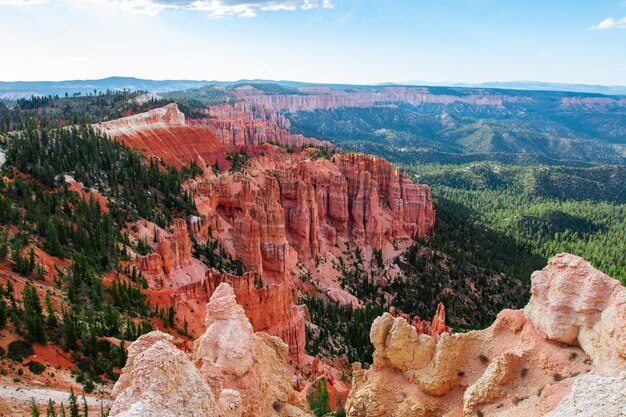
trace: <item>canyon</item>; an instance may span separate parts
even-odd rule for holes
[[[293,132],[289,114],[324,109],[391,107],[400,105],[467,105],[502,110],[510,105],[529,104],[529,97],[476,91],[470,94],[434,94],[425,88],[384,87],[363,91],[336,90],[324,87],[302,87],[294,94],[268,94],[252,86],[233,87],[236,103],[211,105],[201,110],[203,117],[188,118],[175,103],[91,126],[149,158],[156,158],[177,169],[193,166],[182,182],[182,191],[194,212],[151,221],[134,215],[123,227],[118,270],[103,275],[103,286],[137,283],[140,294],[146,297],[149,327],[128,347],[126,364],[112,391],[111,417],[190,415],[199,417],[312,416],[306,397],[312,401],[325,391],[329,409],[352,417],[415,416],[511,416],[621,415],[626,398],[626,291],[623,286],[575,255],[558,254],[532,276],[531,298],[524,310],[503,310],[487,329],[461,332],[446,323],[446,307],[436,297],[458,289],[441,285],[432,297],[435,309],[431,322],[391,307],[394,295],[390,289],[406,277],[400,260],[416,242],[428,242],[435,232],[437,219],[430,188],[381,157],[337,149],[329,142]],[[306,301],[312,299],[365,312],[371,300],[359,293],[359,285],[372,288],[380,308],[389,309],[374,321],[369,336],[374,349],[373,364],[351,364],[347,350],[312,352],[309,342],[339,323],[313,323]],[[58,287],[55,266],[70,268],[70,261],[52,258],[36,247],[35,258],[42,261],[42,280],[34,287],[42,300],[48,292],[57,311],[64,311],[67,303]],[[114,195],[94,190],[66,176],[70,188],[103,212],[119,215]],[[433,269],[451,267],[447,257],[424,248],[413,251],[414,257],[429,256]],[[64,357],[55,384],[79,387],[68,375],[73,363]],[[613,101],[562,101],[563,106],[614,106]],[[28,279],[7,274],[7,278],[20,292]],[[348,281],[358,264],[366,273],[365,281]],[[53,354],[37,345],[31,360]],[[122,341],[116,337],[100,339],[117,347]],[[161,99],[151,95],[137,105],[145,105]],[[474,292],[482,291],[471,281],[464,282]],[[458,314],[459,306],[447,302],[449,310]],[[51,384],[52,376],[36,380]],[[132,325],[145,324],[137,316]],[[108,398],[105,385],[99,395]]]
[[[219,282],[229,282],[235,289],[255,330],[281,337],[289,346],[290,359],[299,364],[304,359],[306,307],[297,306],[296,290],[324,294],[333,301],[360,303],[338,283],[339,271],[331,266],[357,246],[369,262],[376,250],[386,261],[400,253],[413,238],[430,234],[434,228],[435,216],[429,188],[412,182],[408,176],[383,159],[355,153],[336,154],[328,158],[316,157],[317,148],[301,148],[301,137],[286,143],[298,150],[289,153],[285,148],[262,142],[268,138],[255,136],[253,140],[235,144],[251,153],[244,172],[221,171],[206,165],[203,175],[188,182],[186,188],[193,197],[199,216],[175,220],[169,232],[148,221],[137,222],[131,235],[148,243],[152,252],[143,256],[136,255],[133,265],[147,278],[152,304],[162,308],[175,307],[179,323],[184,320],[193,334],[203,331],[203,308]],[[211,119],[213,126],[189,127],[175,105],[97,125],[114,138],[139,149],[146,155],[184,164],[197,160],[198,155],[179,153],[174,157],[171,152],[181,144],[161,146],[162,132],[180,129],[206,132],[195,137],[199,141],[208,141],[211,146],[199,146],[212,151],[202,155],[202,161],[224,159],[224,153],[214,146],[214,125],[222,119]],[[230,258],[241,261],[248,272],[241,277],[212,270],[192,257],[192,239],[200,245],[215,240]],[[234,145],[229,140],[222,141],[227,150]],[[306,283],[300,278],[308,273],[310,277]]]
[[[353,364],[353,384],[346,406],[346,415],[354,417],[413,416],[509,416],[514,413],[526,416],[624,415],[626,400],[626,287],[598,271],[580,257],[560,253],[552,258],[544,269],[532,274],[532,296],[525,310],[504,310],[488,329],[456,334],[445,327],[443,307],[438,310],[431,325],[414,327],[404,316],[387,313],[375,320],[371,330],[371,340],[376,348],[373,365],[367,371],[358,363]],[[277,338],[253,332],[231,287],[223,282],[215,291],[207,307],[206,332],[194,343],[193,363],[170,343],[173,337],[156,332],[143,336],[130,346],[128,362],[113,392],[112,416],[143,415],[125,411],[143,409],[146,403],[159,405],[162,415],[233,416],[310,415],[302,405],[302,400],[287,381],[284,367],[288,347]],[[181,403],[187,389],[199,383],[204,401]],[[167,379],[175,382],[187,374],[191,385],[173,383],[166,389],[150,381]],[[146,363],[159,366],[142,366],[140,356],[144,354]],[[269,356],[262,350],[268,347],[275,353]]]
[[[337,303],[360,303],[338,284],[338,272],[329,267],[352,248],[359,247],[369,261],[377,250],[387,261],[403,251],[402,242],[432,233],[435,216],[428,187],[416,184],[383,159],[354,153],[336,154],[329,158],[317,157],[315,149],[303,149],[304,137],[267,137],[265,129],[251,128],[252,124],[272,124],[275,132],[286,132],[290,124],[277,111],[306,108],[308,99],[298,97],[288,103],[264,95],[261,101],[248,91],[243,103],[210,109],[214,118],[193,125],[211,132],[223,146],[249,150],[251,155],[243,172],[229,172],[207,167],[203,175],[185,185],[194,198],[199,214],[197,218],[176,221],[170,233],[147,224],[135,237],[154,242],[153,253],[137,259],[137,266],[149,280],[151,297],[162,305],[174,305],[180,317],[188,323],[192,335],[209,331],[198,318],[210,313],[205,305],[224,282],[228,284],[255,331],[279,337],[286,345],[285,361],[295,387],[311,387],[305,376],[324,379],[329,389],[337,380],[333,367],[307,356],[304,350],[307,307],[296,305],[298,292],[318,293]],[[431,323],[392,311],[375,320],[370,336],[375,349],[373,367],[367,370],[354,363],[350,393],[340,384],[331,394],[347,396],[346,413],[352,417],[510,415],[512,408],[533,417],[577,406],[570,398],[579,385],[578,380],[593,380],[596,387],[609,380],[624,385],[624,287],[576,256],[561,254],[550,260],[546,268],[533,274],[532,296],[525,311],[504,310],[489,329],[455,334],[445,323],[445,306],[440,305]],[[197,242],[217,241],[226,254],[241,261],[249,272],[241,276],[219,272],[201,265],[190,254],[191,237]],[[615,414],[620,401],[611,401],[604,405],[591,401],[593,407]],[[234,117],[247,120],[242,126],[219,118]],[[341,106],[341,98],[324,104],[315,103],[310,106]],[[220,409],[220,392],[213,387],[216,411]],[[308,271],[311,280],[300,279]],[[584,288],[578,296],[573,288]],[[151,155],[161,156],[155,147]],[[284,146],[296,149],[287,153]]]

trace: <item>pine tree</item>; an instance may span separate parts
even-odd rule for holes
[[[68,404],[69,409],[70,417],[80,417],[79,413],[79,409],[77,404],[77,400],[73,392],[73,389],[70,390],[69,405]]]
[[[57,417],[57,415],[55,411],[54,404],[51,399],[49,399],[48,404],[46,411],[46,417]]]
[[[3,297],[0,296],[0,329],[2,329],[6,326],[7,316],[7,306],[5,301]]]
[[[83,412],[82,417],[88,417],[88,407],[86,399],[84,393],[82,394],[83,406]]]
[[[172,304],[169,308],[168,310],[167,325],[169,327],[173,327],[175,324],[175,310]]]
[[[63,337],[66,348],[70,350],[74,350],[78,348],[78,332],[76,324],[75,318],[69,311],[65,311],[63,315],[63,327],[62,325],[63,333]]]
[[[31,417],[40,417],[40,413],[35,403],[34,398],[31,398]]]
[[[47,324],[52,327],[56,327],[58,324],[58,319],[56,313],[56,308],[55,308],[51,298],[51,295],[49,290],[46,291],[45,301],[47,312]]]
[[[35,255],[34,250],[31,246],[29,253],[28,263],[27,267],[28,275],[32,273],[33,270],[34,272],[35,266]]]
[[[26,328],[26,337],[29,342],[45,343],[47,338],[44,323],[42,309],[36,288],[27,281],[22,294],[23,301],[24,317],[24,321]]]

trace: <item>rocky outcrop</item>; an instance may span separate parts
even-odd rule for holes
[[[151,235],[142,237],[147,241],[153,242],[156,241],[156,246],[153,252],[137,258],[137,264],[138,270],[144,273],[149,279],[152,284],[152,289],[157,289],[162,288],[165,284],[166,279],[172,271],[190,265],[192,261],[191,246],[191,241],[186,219],[175,219],[170,233],[155,227],[150,231]]]
[[[335,247],[340,239],[343,243],[353,243],[367,250],[380,249],[399,240],[428,235],[433,229],[435,218],[429,186],[414,184],[408,176],[383,159],[356,153],[334,155],[334,160],[311,158],[309,153],[257,157],[244,175],[221,174],[208,179],[194,190],[197,204],[204,207],[204,214],[221,212],[226,223],[233,223],[230,231],[234,245],[234,255],[243,262],[248,270],[283,277],[294,271],[297,261],[315,258]]]
[[[163,300],[161,306],[173,305],[180,321],[186,320],[191,332],[205,332],[204,322],[198,322],[198,317],[204,318],[206,313],[204,306],[221,283],[227,283],[232,287],[238,301],[243,308],[255,331],[261,331],[280,338],[288,345],[289,359],[297,364],[303,358],[306,341],[305,322],[308,317],[308,313],[305,306],[297,305],[297,294],[295,289],[282,285],[271,284],[265,285],[259,277],[252,273],[246,273],[242,276],[227,274],[221,274],[211,270],[206,273],[205,279],[182,287],[170,293],[167,300]]]
[[[374,321],[370,336],[375,349],[373,366],[366,372],[355,364],[353,375],[353,387],[346,406],[347,415],[353,417],[474,415],[505,416],[515,415],[542,416],[554,409],[554,415],[578,415],[562,413],[584,404],[592,409],[619,409],[621,391],[626,387],[623,377],[613,378],[618,386],[610,395],[586,396],[585,401],[567,400],[557,406],[575,384],[583,384],[581,375],[590,372],[583,381],[598,381],[626,370],[626,358],[623,354],[626,306],[624,299],[626,288],[593,268],[581,258],[566,254],[560,254],[551,259],[547,267],[533,274],[533,294],[525,311],[506,310],[500,313],[492,326],[484,330],[458,334],[442,333],[438,340],[410,324],[404,317],[396,317],[387,313]],[[613,414],[588,414],[619,416],[618,412]]]
[[[254,333],[251,325],[245,315],[242,307],[236,303],[235,294],[229,284],[223,283],[218,286],[206,308],[206,332],[195,342],[193,359],[196,366],[209,383],[214,393],[220,393],[225,389],[239,392],[239,411],[243,417],[264,416],[310,416],[306,400],[292,388],[291,381],[286,372],[285,365],[288,347],[281,340],[263,333]]]
[[[140,417],[151,416],[174,417],[186,416],[193,417],[218,417],[218,409],[212,392],[207,382],[193,364],[185,353],[177,349],[172,343],[174,338],[170,335],[156,331],[142,336],[129,346],[127,362],[118,381],[113,388],[112,395],[115,400],[109,413],[110,417]]]
[[[626,372],[619,375],[613,376],[607,376],[590,374],[582,376],[575,381],[570,392],[559,404],[552,412],[548,413],[545,417],[569,417],[573,416],[580,417],[615,416],[626,416]]]
[[[419,317],[416,316],[412,318],[408,315],[400,312],[399,314],[393,306],[390,310],[390,314],[395,317],[400,317],[412,325],[415,329],[418,335],[424,334],[438,340],[443,333],[451,333],[451,328],[445,324],[445,308],[443,304],[439,303],[435,314],[432,321],[423,320]]]
[[[160,158],[169,165],[179,168],[183,166],[188,166],[191,161],[195,161],[200,167],[215,163],[226,164],[224,147],[210,131],[187,125],[184,114],[179,110],[176,104],[170,104],[165,107],[107,122],[96,124],[95,128],[124,143],[130,147],[138,149],[148,156],[155,156]]]
[[[114,417],[154,416],[231,417],[254,417],[261,416],[312,417],[304,397],[293,389],[285,367],[288,347],[279,339],[261,332],[255,334],[241,306],[237,304],[235,294],[229,284],[223,283],[217,287],[206,308],[206,332],[194,343],[193,363],[184,352],[174,347],[172,336],[156,331],[142,336],[129,347],[127,363],[111,394],[115,399],[110,415]]]
[[[626,370],[626,291],[618,280],[613,279],[592,267],[590,263],[581,258],[565,254],[560,254],[549,260],[548,267],[534,273],[532,277],[532,297],[525,310],[525,315],[541,335],[549,340],[566,344],[580,346],[591,356],[597,367],[601,367],[604,372],[608,373]]]
[[[626,99],[622,98],[620,99],[612,97],[566,97],[561,99],[560,105],[565,108],[572,107],[584,107],[597,110],[617,109],[626,107]]]

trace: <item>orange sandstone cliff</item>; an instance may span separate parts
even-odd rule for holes
[[[224,153],[224,147],[210,131],[193,127],[186,124],[185,117],[175,104],[169,104],[165,107],[111,121],[99,123],[95,127],[132,148],[136,148],[149,156],[157,156],[170,165],[179,168],[194,161],[200,166],[217,163],[225,164]]]
[[[287,133],[288,120],[272,112],[253,112],[249,104],[241,102],[231,106],[219,106],[208,109],[213,118],[201,119],[191,127],[175,104],[95,126],[113,137],[140,149],[146,156],[158,157],[175,166],[183,166],[195,160],[205,170],[204,175],[188,182],[185,187],[195,201],[200,216],[176,220],[169,231],[148,222],[139,222],[131,233],[134,239],[142,239],[153,248],[147,256],[134,256],[134,263],[147,279],[153,307],[175,307],[179,328],[185,320],[191,334],[197,335],[205,330],[203,324],[204,306],[219,283],[228,282],[232,284],[255,330],[281,337],[289,346],[290,359],[300,363],[304,355],[306,308],[297,306],[297,290],[322,293],[334,301],[359,303],[338,282],[339,273],[332,265],[347,252],[359,247],[368,261],[378,249],[387,261],[409,245],[413,237],[427,235],[433,230],[435,218],[429,187],[412,183],[408,176],[381,158],[354,153],[319,156],[316,149],[297,149],[293,152],[264,142],[272,142],[295,147],[310,143],[323,143]],[[192,256],[191,237],[200,244],[215,239],[230,257],[241,261],[251,274],[239,277],[212,271]],[[243,172],[214,171],[206,164],[222,161],[230,149],[244,149],[251,153]],[[302,276],[311,276],[306,284]],[[396,272],[387,266],[391,275]]]

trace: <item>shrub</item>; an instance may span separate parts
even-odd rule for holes
[[[38,362],[34,361],[30,361],[27,365],[30,372],[36,375],[38,375],[42,373],[45,369],[44,365]]]
[[[34,354],[34,352],[31,344],[21,340],[17,340],[10,343],[8,347],[8,357],[13,360],[21,362],[25,358],[29,356]]]

